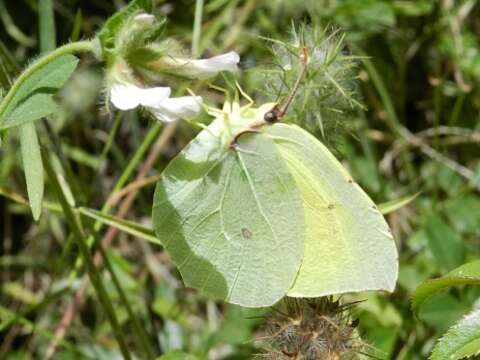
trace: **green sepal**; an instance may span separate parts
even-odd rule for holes
[[[128,20],[130,16],[139,11],[144,11],[150,13],[152,10],[152,0],[134,0],[128,5],[120,10],[108,19],[100,31],[98,32],[97,37],[101,45],[103,60],[110,64],[115,53],[116,43],[116,38],[127,20]]]

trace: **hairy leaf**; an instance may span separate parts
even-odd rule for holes
[[[42,209],[42,205],[44,190],[44,178],[43,165],[40,147],[34,123],[28,123],[19,127],[20,131],[20,138],[21,152],[27,188],[28,197],[33,217],[37,221],[40,217]]]
[[[294,281],[303,256],[304,220],[302,203],[294,180],[272,141],[262,134],[245,134],[239,140],[237,149],[222,144],[218,135],[221,121],[217,120],[203,131],[169,164],[156,188],[153,209],[153,220],[156,233],[175,261],[187,285],[200,289],[213,296],[237,304],[250,307],[270,306],[285,295]]]
[[[6,120],[3,124],[2,129],[23,125],[49,115],[57,111],[57,106],[50,94],[40,93],[38,94],[33,94],[25,101],[19,104],[8,116]]]
[[[461,359],[480,354],[480,309],[477,309],[462,319],[448,330],[444,336],[437,342],[430,357],[431,360],[452,360]]]
[[[412,309],[417,312],[422,304],[423,304],[433,295],[450,287],[455,286],[471,284],[480,285],[480,260],[471,262],[461,266],[450,272],[446,275],[437,279],[428,280],[419,285],[415,291],[412,298]]]
[[[353,180],[344,168],[322,143],[307,132],[297,126],[276,124],[264,132],[273,139],[296,181],[303,198],[305,218],[305,255],[295,283],[287,295],[297,297],[315,297],[350,292],[372,290],[382,290],[393,291],[398,275],[398,263],[396,246],[386,221],[373,202]]]
[[[7,105],[4,112],[0,116],[0,129],[5,129],[21,125],[51,114],[58,109],[52,97],[64,84],[69,78],[75,69],[78,63],[78,59],[72,55],[64,55],[42,67],[21,84],[13,97]]]

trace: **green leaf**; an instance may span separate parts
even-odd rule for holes
[[[253,307],[270,306],[285,295],[294,281],[303,256],[304,222],[303,207],[296,184],[272,140],[261,134],[245,134],[238,139],[238,148],[222,144],[219,134],[223,122],[218,119],[203,131],[169,164],[156,188],[153,209],[153,222],[156,233],[175,261],[186,284],[199,289],[210,295],[242,306]]]
[[[174,351],[157,358],[157,360],[196,360],[199,359],[195,356],[184,352],[178,351]]]
[[[445,332],[468,311],[471,309],[471,304],[465,304],[462,300],[449,293],[440,293],[424,304],[420,309],[417,316],[419,319],[440,334]]]
[[[34,220],[37,221],[40,217],[42,209],[42,203],[44,191],[44,176],[43,165],[40,148],[34,123],[28,123],[19,127],[20,133],[20,138],[21,152],[27,188],[28,197]]]
[[[429,217],[425,226],[425,229],[428,241],[428,245],[438,265],[442,269],[449,270],[455,268],[463,263],[465,250],[463,242],[460,236],[447,224],[438,216],[434,215]]]
[[[407,1],[394,1],[393,6],[396,12],[402,15],[414,17],[420,16],[424,16],[431,13],[434,8],[434,3],[429,0],[423,0]]]
[[[322,143],[307,132],[296,126],[281,124],[276,124],[266,129],[265,134],[273,139],[296,181],[302,196],[305,219],[305,255],[295,283],[287,295],[297,297],[317,297],[348,292],[372,290],[382,290],[393,291],[398,275],[398,257],[395,243],[385,220],[373,202],[353,180],[341,164]]]
[[[381,213],[384,215],[391,213],[407,205],[417,198],[420,194],[420,192],[410,195],[383,203],[379,204],[378,207]]]
[[[23,125],[51,114],[57,111],[57,106],[50,94],[40,93],[38,94],[34,94],[28,98],[25,102],[19,103],[17,107],[9,114],[6,120],[3,124],[2,129]]]
[[[377,327],[370,328],[367,333],[369,338],[365,339],[379,354],[381,359],[385,359],[392,358],[398,338],[399,338],[400,330],[401,329],[393,327],[389,328]]]
[[[460,359],[480,354],[480,309],[477,309],[462,319],[448,330],[440,340],[436,344],[430,357],[431,360],[453,360]]]
[[[463,194],[459,197],[450,199],[445,203],[445,213],[453,228],[458,232],[463,234],[468,233],[476,234],[480,228],[480,198],[474,194]]]
[[[480,260],[471,262],[461,266],[450,272],[446,275],[440,278],[428,280],[419,285],[415,291],[412,298],[412,308],[416,313],[422,304],[423,304],[433,295],[452,286],[455,286],[471,284],[480,285]]]
[[[69,78],[75,69],[78,63],[78,59],[72,55],[65,55],[58,58],[44,66],[23,82],[11,100],[6,107],[4,112],[0,116],[0,130],[5,129],[24,124],[54,113],[58,109],[51,96],[59,90]]]
[[[43,54],[54,50],[56,46],[56,33],[53,0],[39,0],[39,7],[38,11],[39,23],[40,50]],[[32,166],[32,168],[38,167],[37,172],[41,172],[41,184],[40,182],[40,176],[38,180],[26,171],[27,185],[27,190],[30,189],[28,178],[32,176],[34,184],[30,187],[38,186],[31,191],[37,194],[41,191],[40,195],[40,199],[36,199],[36,203],[34,204],[29,190],[29,199],[34,219],[38,221],[42,208],[42,201],[44,189],[43,166],[41,158],[41,151],[37,141],[31,143],[27,144],[26,148],[35,149],[34,154],[38,154],[38,164]],[[56,105],[48,95],[41,96],[37,95],[32,95],[27,103],[34,110],[38,108],[48,112],[51,109],[56,109]],[[24,128],[31,129],[36,136],[35,124],[31,123],[27,123],[19,127],[22,138]],[[47,115],[39,114],[33,115],[34,111],[27,111],[23,110],[18,112],[21,114],[29,113],[31,117],[35,117],[40,118]],[[47,96],[42,102],[42,106],[37,107],[36,102]],[[22,155],[24,159],[24,165],[26,162],[24,152],[24,147],[22,141]],[[36,159],[30,159],[31,164]]]
[[[107,225],[112,226],[133,236],[138,237],[150,242],[154,243],[158,245],[162,245],[152,230],[142,225],[129,221],[111,215],[103,214],[97,210],[81,207],[77,210],[83,215]]]
[[[396,17],[395,12],[390,1],[365,0],[361,1],[355,0],[344,0],[346,1],[336,2],[334,16],[337,23],[347,30],[352,30],[348,33],[355,38],[360,38],[368,34],[378,33],[388,27],[393,27],[396,23]]]

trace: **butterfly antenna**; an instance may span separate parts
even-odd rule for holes
[[[284,106],[280,113],[280,117],[283,117],[286,113],[294,98],[297,92],[301,82],[303,79],[306,73],[308,58],[308,51],[307,47],[303,47],[300,56],[300,60],[302,64],[302,67],[294,85],[293,89],[286,101]]]
[[[284,72],[281,78],[281,86],[279,90],[276,98],[274,102],[277,103],[278,103],[280,97],[284,88],[285,86],[286,88],[286,73]]]

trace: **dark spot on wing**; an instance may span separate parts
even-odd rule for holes
[[[251,231],[247,228],[243,228],[241,229],[242,235],[242,237],[245,239],[251,239],[253,235]]]

